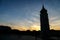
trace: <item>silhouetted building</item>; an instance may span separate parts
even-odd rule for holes
[[[41,26],[41,30],[42,32],[46,32],[50,30],[49,26],[49,22],[47,10],[43,7],[45,6],[43,4],[41,11],[40,12],[40,16]]]

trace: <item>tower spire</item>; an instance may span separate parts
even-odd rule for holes
[[[44,4],[42,5],[42,9],[45,9]]]
[[[44,4],[43,3],[42,8],[44,8]]]
[[[45,13],[47,13],[47,11],[44,6],[43,4],[42,7],[42,8],[40,12],[44,14]]]

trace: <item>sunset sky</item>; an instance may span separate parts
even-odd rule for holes
[[[44,3],[44,5],[48,12],[47,11],[49,18],[50,29],[59,30],[60,30],[60,0],[0,0],[0,25],[5,25],[9,26],[13,29],[24,30],[40,30],[40,14],[39,16],[40,12],[41,8],[42,10],[42,6]]]

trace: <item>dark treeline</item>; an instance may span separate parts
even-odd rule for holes
[[[6,34],[4,33],[8,34],[6,33],[11,34],[16,34],[27,35],[34,35],[35,33],[39,35],[40,33],[40,31],[34,31],[36,30],[31,31],[29,30],[25,31],[21,31],[16,29],[12,29],[8,26],[6,26],[0,25],[0,34]]]
[[[32,36],[36,35],[40,36],[39,35],[41,36],[41,31],[34,31],[36,30],[31,31],[29,30],[25,31],[21,31],[16,29],[12,29],[8,26],[6,26],[0,25],[0,34],[5,34],[6,33],[11,34],[15,34],[28,35],[32,35]],[[59,35],[57,36],[60,36],[60,30],[49,30],[51,31],[47,32],[50,36],[55,36]],[[56,35],[56,34],[57,34],[57,35]]]
[[[42,38],[43,35],[45,39],[45,36],[46,38],[48,34],[48,37],[60,37],[60,31],[58,30],[59,31],[55,30],[50,30],[50,31],[43,34],[41,31],[34,31],[36,30],[31,31],[29,30],[25,31],[21,31],[16,29],[12,29],[8,26],[6,26],[0,25],[0,39],[1,37],[1,36],[5,34],[6,35],[15,35],[13,34],[21,36],[24,35],[33,36],[38,38]],[[3,39],[3,38],[2,37],[2,39]]]

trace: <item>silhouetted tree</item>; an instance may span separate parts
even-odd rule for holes
[[[8,26],[6,26],[0,25],[0,30],[1,34],[3,32],[7,33],[5,32],[10,32],[11,30],[12,29]]]

